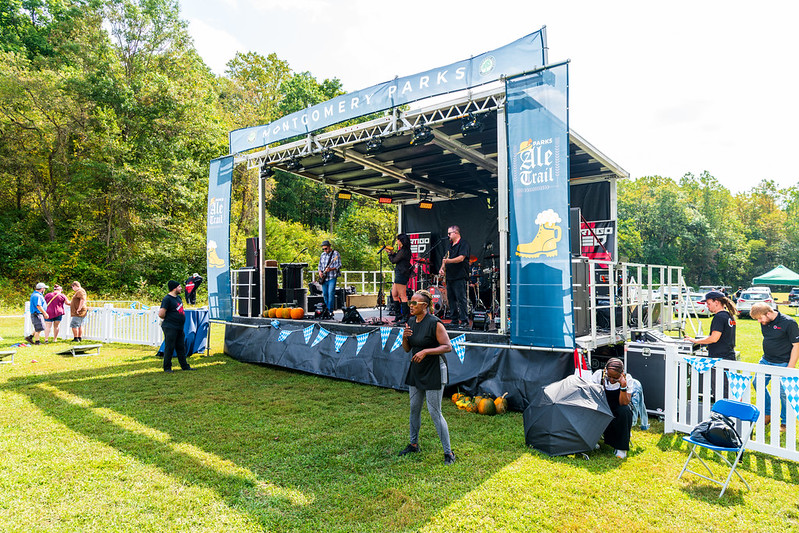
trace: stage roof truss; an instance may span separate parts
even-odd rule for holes
[[[505,106],[505,84],[500,82],[425,100],[412,109],[393,108],[386,116],[325,132],[308,134],[304,138],[258,151],[236,155],[235,163],[246,163],[249,169],[259,168],[265,164],[318,182],[346,189],[354,193],[374,198],[390,193],[395,203],[416,203],[421,196],[433,199],[446,199],[495,196],[498,184],[497,110]],[[570,172],[572,180],[592,181],[627,177],[628,173],[602,154],[580,136],[572,131],[570,135]],[[483,119],[485,131],[464,135],[461,130],[461,120],[471,115]],[[422,126],[431,127],[434,139],[423,145],[410,146],[412,131]],[[366,142],[374,138],[381,138],[384,150],[371,154],[366,152]],[[334,153],[334,159],[322,160],[322,153]],[[299,169],[286,166],[293,161],[301,162]]]

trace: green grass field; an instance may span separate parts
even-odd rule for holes
[[[212,327],[212,356],[190,358],[197,372],[162,374],[154,348],[107,344],[98,356],[74,358],[55,355],[56,347],[20,348],[13,365],[0,365],[0,531],[310,531],[590,531],[622,529],[628,531],[799,531],[799,464],[753,453],[746,454],[741,471],[752,487],[750,493],[735,479],[721,501],[716,487],[699,478],[675,479],[688,452],[679,435],[663,435],[660,422],[647,431],[634,430],[631,455],[619,462],[608,448],[585,457],[551,458],[525,447],[521,413],[486,417],[457,410],[449,401],[444,406],[458,463],[447,468],[429,416],[423,412],[420,455],[405,459],[395,455],[407,442],[408,394],[238,362],[222,355],[222,327]],[[739,320],[739,345],[747,361],[759,358],[759,330],[755,321]],[[0,319],[2,347],[21,340],[21,319]]]

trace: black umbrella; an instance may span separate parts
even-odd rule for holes
[[[588,382],[576,376],[571,376],[542,388],[533,398],[523,414],[526,444],[535,448],[551,456],[565,455],[593,450],[600,437],[613,417],[602,386]]]

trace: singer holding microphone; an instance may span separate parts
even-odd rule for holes
[[[394,266],[394,279],[391,290],[391,295],[394,301],[399,302],[400,310],[393,324],[403,324],[407,322],[410,316],[407,293],[407,286],[411,273],[411,247],[409,238],[406,234],[402,233],[397,235],[396,240],[396,248],[394,249],[387,247],[389,260]]]

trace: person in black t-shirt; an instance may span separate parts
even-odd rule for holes
[[[405,382],[409,388],[410,410],[410,443],[398,454],[402,456],[419,451],[418,438],[421,422],[421,410],[425,399],[432,420],[436,428],[444,453],[444,464],[449,465],[455,462],[455,456],[451,448],[448,427],[441,411],[443,392],[447,382],[447,367],[444,355],[452,350],[450,340],[442,323],[429,312],[432,298],[429,292],[423,290],[415,293],[409,302],[411,316],[407,322],[403,331],[402,344],[404,351],[413,353]]]
[[[163,299],[157,315],[163,320],[161,326],[165,340],[163,366],[164,372],[172,372],[172,354],[176,353],[182,370],[191,370],[186,359],[185,336],[184,332],[185,314],[182,299],[178,296],[182,291],[182,286],[176,280],[170,280],[167,285],[169,292]]]
[[[709,291],[701,303],[705,303],[709,311],[714,314],[710,328],[710,335],[701,339],[685,337],[685,340],[696,344],[707,345],[708,355],[713,358],[720,358],[730,360],[735,360],[735,340],[736,324],[735,317],[738,312],[731,300],[719,291]]]
[[[403,233],[397,235],[396,240],[397,248],[392,252],[387,253],[389,260],[394,266],[394,278],[391,290],[391,295],[394,301],[399,303],[400,307],[400,311],[394,322],[396,324],[404,324],[409,319],[410,315],[408,304],[407,286],[411,273],[411,245],[409,237]]]
[[[795,320],[777,311],[773,310],[769,304],[763,302],[759,302],[752,305],[749,315],[760,323],[763,337],[763,356],[758,364],[788,368],[795,368],[799,357],[799,326]],[[786,394],[784,388],[780,386],[780,397],[781,405],[780,409],[781,427],[785,430],[786,420]],[[765,416],[765,423],[769,424],[771,420],[771,395],[766,387],[764,412]],[[766,374],[765,384],[767,388],[773,375]]]
[[[461,325],[467,329],[469,325],[469,319],[467,315],[467,284],[469,273],[469,267],[470,245],[461,237],[460,228],[456,225],[448,227],[448,235],[451,242],[447,258],[443,259],[439,274],[446,276],[448,302],[451,308],[452,319],[450,324],[457,326]]]

